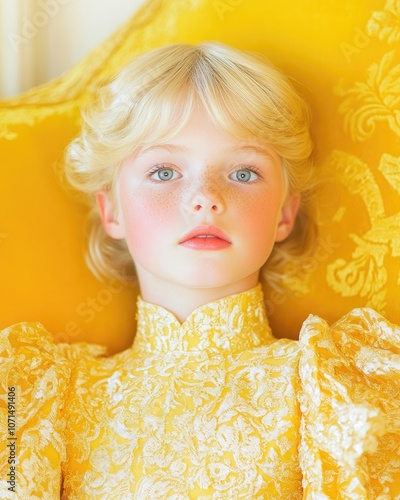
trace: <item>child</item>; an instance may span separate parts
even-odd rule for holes
[[[177,44],[159,48],[137,58],[100,92],[94,105],[85,113],[82,133],[67,149],[66,173],[70,184],[87,194],[93,204],[88,263],[98,275],[139,280],[138,328],[132,347],[112,357],[104,357],[100,346],[55,344],[40,324],[18,324],[2,332],[2,380],[16,414],[14,484],[17,498],[188,499],[396,498],[400,493],[399,330],[370,309],[356,309],[330,328],[321,318],[310,316],[303,326],[299,341],[275,340],[268,326],[260,279],[278,285],[284,264],[299,257],[314,232],[309,203],[313,182],[308,110],[285,77],[262,58],[217,43]],[[13,498],[8,479],[10,453],[1,454],[1,498]],[[4,442],[13,437],[9,426],[4,432]]]

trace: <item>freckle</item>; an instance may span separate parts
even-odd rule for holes
[[[176,208],[178,196],[177,193],[170,194],[166,195],[162,193],[154,193],[150,199],[146,200],[146,204],[149,209],[156,214],[158,220],[170,220],[170,216],[171,210],[177,209]]]

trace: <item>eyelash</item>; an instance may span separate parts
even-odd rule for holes
[[[169,168],[168,165],[164,164],[154,166],[149,172],[148,170],[148,175],[151,177],[153,174],[158,172],[158,171],[167,169],[174,170],[173,168]]]
[[[237,170],[248,170],[256,174],[260,177],[262,177],[260,169],[253,165],[246,165],[246,168],[241,168]]]
[[[164,170],[170,170],[177,171],[172,168],[169,168],[168,165],[162,164],[161,165],[157,165],[151,169],[148,173],[148,175],[150,178],[156,173],[159,171]],[[239,168],[232,173],[239,171],[240,170],[247,170],[252,172],[259,176],[260,178],[262,177],[261,170],[255,166],[253,165],[246,165],[242,167],[244,168]],[[153,181],[156,182],[162,182],[164,181],[158,180]]]

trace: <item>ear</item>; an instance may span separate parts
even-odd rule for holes
[[[280,219],[278,223],[275,241],[278,242],[282,241],[288,237],[292,230],[294,226],[297,214],[300,206],[301,196],[299,193],[294,193],[287,198],[281,209],[281,215]]]
[[[104,229],[109,236],[115,239],[123,239],[125,236],[125,232],[123,223],[121,218],[112,201],[111,196],[108,190],[104,189],[96,192],[95,197],[97,205]]]

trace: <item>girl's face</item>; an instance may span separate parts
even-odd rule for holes
[[[205,113],[198,110],[179,134],[166,144],[161,144],[142,150],[138,155],[127,158],[122,165],[116,188],[117,207],[114,209],[106,191],[97,192],[97,201],[106,231],[113,238],[125,238],[135,264],[141,288],[151,281],[152,286],[175,285],[192,288],[210,288],[231,286],[240,283],[243,291],[257,285],[260,269],[268,258],[275,242],[283,240],[291,231],[299,204],[299,196],[286,197],[280,158],[271,148],[257,140],[239,139],[216,128]],[[194,229],[196,235],[189,236]]]

